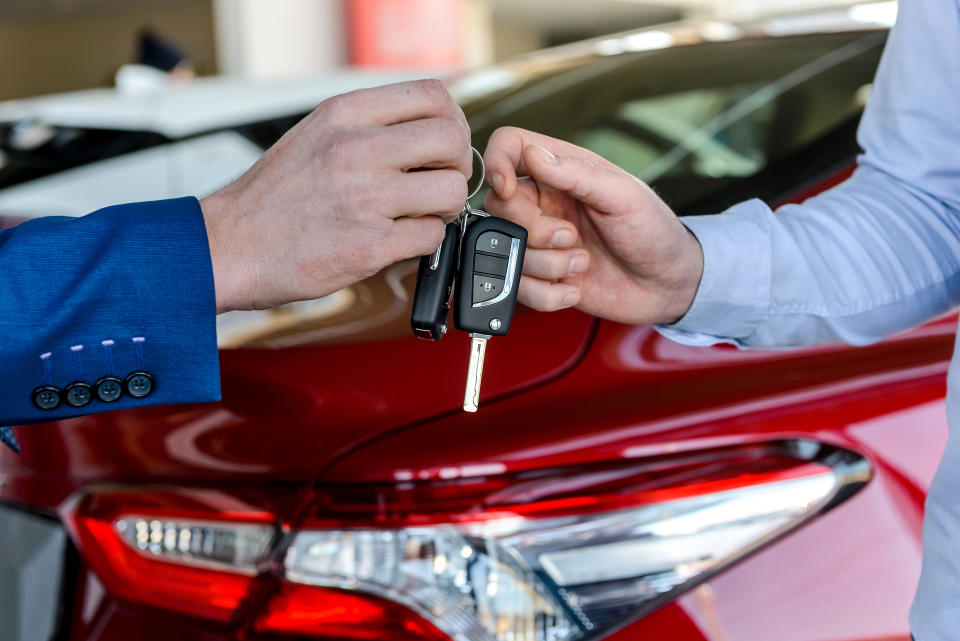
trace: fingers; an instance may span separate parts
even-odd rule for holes
[[[580,290],[575,286],[565,283],[554,283],[525,275],[521,279],[518,294],[518,300],[525,305],[539,311],[549,312],[572,307],[578,304],[580,300]]]
[[[450,95],[442,81],[435,79],[424,79],[353,91],[331,98],[323,103],[329,117],[354,122],[363,122],[384,126],[426,118],[441,117],[452,117],[462,121],[462,126],[468,131],[467,123],[460,108]]]
[[[577,228],[571,222],[561,218],[545,214],[537,203],[536,187],[527,181],[521,181],[519,192],[515,191],[515,196],[507,200],[502,199],[491,189],[484,202],[484,207],[489,213],[505,218],[522,226],[528,231],[528,248],[551,248],[566,249],[574,246],[578,240]]]
[[[473,163],[469,134],[457,119],[450,117],[435,117],[400,123],[379,129],[375,135],[371,145],[379,157],[387,160],[397,169],[404,171],[421,168],[454,168],[468,178],[472,175]]]
[[[591,159],[576,155],[563,154],[558,156],[537,145],[528,145],[522,151],[523,163],[529,175],[538,183],[568,194],[578,201],[605,214],[619,214],[635,212],[643,207],[647,195],[655,197],[652,191],[648,190],[634,177],[621,169],[598,163]]]
[[[391,208],[390,218],[398,218],[404,216],[412,217],[429,216],[436,216],[449,222],[459,214],[463,208],[467,197],[467,180],[460,171],[449,169],[438,169],[399,174],[387,180],[383,186],[383,193],[390,195],[386,205]]]
[[[594,153],[567,142],[537,133],[514,127],[503,127],[496,130],[490,137],[484,156],[489,183],[494,191],[504,200],[510,199],[514,194],[517,184],[517,175],[530,174],[525,164],[524,149],[533,144],[549,150],[555,154],[565,154],[579,156],[601,165],[611,165],[607,161]]]
[[[582,249],[561,250],[541,249],[531,249],[526,250],[523,268],[523,273],[546,281],[555,281],[583,274],[589,268],[590,260],[588,252]]]
[[[434,216],[423,216],[418,218],[402,217],[393,221],[390,245],[393,251],[390,262],[394,262],[433,253],[444,238],[444,222],[441,218]]]

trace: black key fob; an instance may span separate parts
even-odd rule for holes
[[[468,225],[461,243],[460,267],[457,278],[457,286],[455,294],[455,325],[457,329],[473,334],[489,336],[503,336],[508,332],[516,303],[517,291],[521,274],[528,232],[521,226],[500,218],[490,216],[477,219]]]
[[[420,258],[411,314],[411,326],[416,336],[428,340],[439,341],[448,329],[446,324],[456,272],[460,245],[460,223],[458,219],[446,225],[446,233],[442,242],[434,253]]]

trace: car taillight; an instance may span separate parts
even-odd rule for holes
[[[243,503],[235,497],[212,491],[159,492],[151,494],[112,491],[86,495],[68,509],[65,520],[82,554],[110,593],[121,599],[224,622],[231,618],[246,595],[257,573],[257,561],[268,553],[274,532],[273,515]]]
[[[285,590],[305,593],[309,586],[400,603],[457,641],[572,640],[612,632],[819,513],[869,479],[868,463],[854,455],[803,440],[763,447],[739,448],[623,465],[535,473],[491,480],[465,479],[442,483],[332,491],[313,524],[304,524],[285,554]],[[310,621],[294,627],[288,623],[283,632],[363,639],[364,624],[331,629],[329,621]],[[268,614],[255,624],[258,631],[279,631]],[[380,521],[374,528],[355,523],[367,502],[367,521]],[[471,508],[443,514],[459,503],[474,503]]]
[[[251,510],[204,514],[203,509],[174,509],[175,500],[124,507],[117,495],[82,501],[69,518],[83,553],[111,593],[121,598],[213,619],[229,620],[241,603],[259,604],[260,610],[234,620],[252,621],[252,634],[366,640],[454,639],[458,641],[572,640],[602,636],[629,623],[846,498],[870,478],[869,463],[852,452],[801,440],[689,452],[635,461],[482,477],[324,488],[296,532],[271,547],[271,516]],[[270,554],[283,565],[270,564],[258,598],[245,600],[261,559]]]

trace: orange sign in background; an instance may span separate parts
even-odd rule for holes
[[[364,66],[418,68],[456,67],[464,65],[466,52],[466,23],[464,0],[347,0],[347,12],[350,41],[350,61],[352,65]]]

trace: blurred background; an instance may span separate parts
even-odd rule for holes
[[[0,100],[111,85],[120,66],[140,60],[145,29],[185,58],[182,66],[200,75],[236,74],[259,79],[296,75],[310,75],[345,67],[378,67],[439,70],[484,65],[544,47],[672,20],[693,17],[739,21],[801,9],[851,4],[840,0],[489,0],[4,0],[0,5]]]

